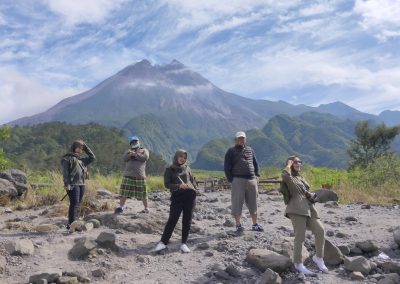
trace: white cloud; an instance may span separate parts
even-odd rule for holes
[[[0,124],[8,122],[23,116],[32,115],[45,110],[56,103],[60,100],[80,92],[81,90],[66,88],[60,89],[47,87],[42,85],[38,82],[21,74],[11,67],[2,67],[0,70]]]
[[[125,0],[86,0],[82,1],[76,0],[47,0],[50,9],[54,12],[64,17],[67,24],[69,25],[73,25],[81,23],[100,23],[106,19],[112,11],[119,8]]]
[[[354,8],[354,12],[361,15],[362,19],[362,25],[365,29],[370,30],[375,33],[378,38],[382,40],[386,40],[390,36],[398,36],[398,32],[400,28],[400,0],[371,0],[367,1],[363,0],[356,0]]]

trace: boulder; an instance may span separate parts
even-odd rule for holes
[[[362,275],[368,275],[371,270],[371,265],[369,260],[368,260],[362,256],[357,256],[353,257],[345,257],[344,260],[344,266],[347,270],[352,271],[358,271],[362,273],[364,274]]]
[[[253,265],[263,272],[269,268],[274,271],[278,273],[283,272],[289,268],[292,264],[291,260],[286,256],[284,256],[270,250],[264,249],[251,249],[247,254],[246,261]]]
[[[28,239],[20,239],[16,240],[13,240],[9,241],[5,244],[5,248],[10,255],[21,255],[19,256],[28,255],[32,255],[34,252],[34,246],[32,242]]]
[[[0,178],[0,196],[8,196],[11,198],[18,196],[18,192],[13,183],[5,179]]]
[[[28,189],[27,179],[27,175],[23,171],[16,169],[9,169],[11,170],[7,170],[0,173],[0,178],[3,179],[10,181],[14,186],[17,191],[19,197],[20,196]]]
[[[96,190],[96,198],[103,199],[107,199],[112,198],[113,194],[112,192],[108,191],[109,190],[102,188],[100,188]]]
[[[344,257],[340,249],[333,244],[333,243],[326,239],[325,238],[324,251],[324,260],[326,264],[331,265],[338,265],[342,263],[344,259]]]
[[[400,283],[400,278],[399,274],[395,273],[391,273],[389,274],[385,274],[383,279],[380,280],[376,283],[381,284],[396,284]]]
[[[31,275],[29,278],[29,283],[35,284],[50,283],[56,283],[61,276],[61,271],[59,271],[56,269],[50,269],[46,272],[41,272],[37,274]],[[54,271],[49,271],[52,270]]]
[[[68,253],[69,258],[74,260],[75,259],[83,259],[87,257],[90,253],[91,251],[97,247],[97,244],[94,239],[84,238],[80,238],[82,239],[77,240],[73,247],[72,248]]]
[[[393,234],[394,240],[396,244],[400,247],[400,227],[398,227],[394,229]]]
[[[364,241],[356,242],[356,246],[361,249],[364,253],[368,253],[377,251],[378,249],[377,245],[371,240],[366,240]]]
[[[266,271],[261,275],[261,279],[256,283],[259,284],[281,284],[282,282],[282,280],[279,274],[268,268],[268,269],[264,270]]]
[[[98,245],[103,248],[109,248],[115,251],[119,249],[115,243],[116,239],[116,235],[113,233],[105,232],[101,232],[97,238],[95,240]]]
[[[271,246],[271,250],[279,254],[283,255],[287,257],[291,260],[293,260],[293,258],[294,238],[290,237],[288,237],[281,240],[276,240],[272,242]],[[309,257],[309,253],[305,246],[303,244],[302,251],[302,262],[303,262]]]

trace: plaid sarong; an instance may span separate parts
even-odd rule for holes
[[[147,198],[147,191],[146,182],[145,178],[140,178],[125,176],[122,180],[119,193],[121,197],[129,197],[127,198],[133,197],[139,200],[142,200]]]

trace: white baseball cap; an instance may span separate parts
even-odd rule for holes
[[[240,131],[235,134],[235,138],[237,138],[241,137],[246,138],[246,136],[245,132],[241,131]]]

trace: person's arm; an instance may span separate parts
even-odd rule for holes
[[[85,144],[84,143],[84,147],[83,149],[87,155],[87,157],[81,159],[81,161],[85,164],[83,165],[87,165],[93,162],[96,158],[92,150]]]
[[[64,187],[67,191],[69,189],[70,183],[69,174],[69,170],[70,166],[68,160],[64,159],[63,158],[61,163],[62,165],[63,179]]]
[[[224,169],[225,175],[229,183],[233,181],[232,170],[232,150],[230,149],[229,148],[225,155],[224,164]]]
[[[143,162],[148,160],[149,158],[149,151],[147,149],[141,148],[140,150],[136,152],[135,159],[139,161],[143,161]]]
[[[256,177],[260,177],[259,172],[259,166],[257,161],[256,156],[254,152],[254,150],[252,150],[253,156],[253,163]]]
[[[166,168],[165,172],[164,173],[164,186],[172,192],[180,189],[180,187],[181,183],[177,184],[173,183],[172,180],[172,176],[173,174],[171,168]]]

